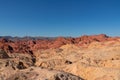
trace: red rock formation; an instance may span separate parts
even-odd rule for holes
[[[13,41],[2,38],[0,40],[0,49],[2,49],[6,51],[6,52],[13,53],[29,53],[33,54],[34,51],[42,49],[57,48],[63,45],[68,44],[74,44],[78,46],[82,46],[87,45],[94,41],[100,42],[103,41],[113,40],[117,40],[117,38],[112,38],[107,36],[103,34],[99,34],[101,35],[95,35],[89,36],[85,35],[77,38],[69,38],[59,37],[55,39],[50,40],[48,39],[30,40],[26,39],[25,41],[25,39],[21,40]]]

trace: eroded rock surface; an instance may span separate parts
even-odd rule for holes
[[[0,39],[0,48],[9,53],[28,53],[33,54],[33,52],[38,50],[41,49],[47,49],[54,48],[58,48],[64,45],[69,44],[75,44],[73,45],[88,47],[86,46],[93,42],[99,42],[112,41],[112,40],[116,41],[119,39],[117,38],[113,38],[109,37],[104,34],[99,34],[101,35],[95,35],[89,36],[85,35],[77,38],[70,38],[60,37],[53,39],[37,39],[33,40],[26,38],[16,40],[16,38],[12,40],[1,38]]]
[[[66,38],[60,37],[56,39],[48,39],[30,40],[32,39],[26,40],[17,40],[13,41],[6,39],[0,39],[0,80],[120,80],[120,39],[119,37],[115,38],[109,37],[105,35],[101,34],[101,35],[88,36],[84,36],[77,38]]]

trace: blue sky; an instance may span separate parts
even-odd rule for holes
[[[103,33],[112,36],[120,36],[120,0],[0,0],[0,35],[3,36],[49,36],[75,36],[88,35],[99,34]]]

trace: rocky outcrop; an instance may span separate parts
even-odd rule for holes
[[[7,74],[9,75],[5,74],[8,72],[4,72],[4,78],[3,76],[2,78],[3,74],[1,75],[0,76],[0,80],[83,80],[83,79],[79,77],[72,74],[60,71],[52,70],[44,69],[37,67],[30,67],[30,68],[19,71],[14,71],[13,69],[13,72],[10,68],[9,71],[12,71],[11,75]]]
[[[78,77],[76,77],[76,76],[69,73],[70,74],[66,73],[63,72],[61,73],[56,74],[52,80],[84,80],[82,78]]]
[[[34,40],[26,38],[26,41],[24,37],[24,39],[17,40],[13,40],[12,38],[12,41],[8,39],[1,38],[0,41],[0,49],[2,49],[9,53],[28,53],[33,54],[33,52],[41,49],[59,48],[60,47],[67,44],[74,44],[80,47],[82,46],[84,47],[85,45],[85,47],[89,45],[90,43],[95,42],[102,42],[112,40],[110,41],[114,40],[118,40],[118,38],[112,38],[107,36],[103,34],[99,34],[101,35],[95,35],[89,36],[85,35],[77,38],[68,38],[70,37],[66,38],[64,37],[60,37],[53,39],[36,39]]]
[[[9,57],[9,56],[5,51],[0,49],[0,59],[10,58]]]
[[[102,34],[100,35],[87,36],[87,35],[76,38],[66,38],[62,37],[51,39],[28,39],[30,38],[24,39],[26,38],[18,40],[20,39],[14,40],[12,37],[12,40],[1,38],[0,41],[0,80],[84,80],[120,80],[120,39],[119,37],[115,38],[109,37],[103,34]]]
[[[68,45],[68,44],[63,46],[56,50],[57,49],[52,49],[42,50],[35,53],[36,54],[40,54],[36,56],[37,58],[35,65],[39,67],[47,68],[48,69],[59,70],[59,71],[63,70],[63,71],[71,73],[79,76],[86,80],[110,80],[118,80],[120,79],[119,75],[120,77],[120,52],[119,54],[120,48],[120,42],[112,42],[112,46],[110,41],[106,42],[98,42],[93,43],[86,48],[78,47],[72,44]],[[97,47],[94,47],[95,46]]]

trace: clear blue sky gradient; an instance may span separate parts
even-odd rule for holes
[[[0,35],[3,36],[9,36],[7,35],[14,36],[50,36],[78,36],[85,35],[99,34],[103,33],[112,36],[120,36],[120,0],[0,0]]]

